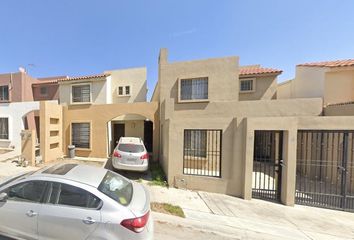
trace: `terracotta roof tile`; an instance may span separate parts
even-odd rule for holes
[[[44,85],[45,84],[55,84],[59,82],[56,80],[40,80],[40,81],[33,83],[32,86]]]
[[[275,69],[271,68],[255,67],[241,67],[240,70],[239,75],[242,76],[252,75],[269,74],[281,74],[282,72],[282,70]]]
[[[297,66],[315,67],[343,67],[354,66],[354,59],[348,59],[346,60],[342,60],[330,61],[316,62],[310,63],[298,64]]]
[[[56,80],[59,82],[69,81],[82,80],[90,79],[103,78],[111,75],[109,74],[100,74],[96,75],[91,75],[75,77],[71,77],[58,79]]]

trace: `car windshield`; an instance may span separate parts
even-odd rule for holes
[[[133,192],[133,188],[132,183],[125,179],[119,175],[108,170],[105,176],[97,189],[120,204],[126,206],[130,204],[132,198]]]
[[[139,153],[144,152],[144,147],[142,145],[132,144],[119,144],[118,146],[118,150],[120,151],[134,153]]]

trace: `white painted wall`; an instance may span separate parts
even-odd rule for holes
[[[34,110],[39,110],[39,102],[15,102],[17,103],[0,104],[0,117],[9,117],[9,140],[0,140],[0,148],[8,148],[14,145],[14,151],[10,153],[15,156],[21,154],[21,136],[20,134],[23,129],[24,131],[24,124],[23,117],[28,113]],[[0,153],[0,159],[2,156]]]
[[[91,104],[104,104],[111,103],[111,98],[107,96],[107,91],[110,91],[110,82],[108,86],[107,85],[107,78],[103,78],[101,81],[101,79],[97,79],[85,81],[77,81],[63,82],[59,84],[59,100],[60,104],[66,105],[70,105],[71,103],[71,96],[72,86],[76,84],[91,84]]]
[[[323,98],[325,85],[324,83],[325,79],[325,74],[328,69],[321,67],[310,67],[298,66],[296,69],[296,75],[295,79],[292,84],[294,88],[294,98],[316,98],[318,97]]]

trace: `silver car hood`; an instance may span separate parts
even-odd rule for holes
[[[132,199],[128,207],[133,213],[136,217],[139,217],[143,215],[148,211],[150,210],[150,196],[148,190],[141,184],[134,182],[132,182],[133,188],[133,194]]]

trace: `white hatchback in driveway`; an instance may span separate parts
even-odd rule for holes
[[[142,185],[129,180],[118,174],[108,170],[87,165],[69,164],[60,164],[54,166],[17,176],[0,183],[0,234],[17,239],[36,239],[43,240],[66,239],[91,240],[95,239],[106,240],[124,240],[153,239],[153,222],[150,212],[150,202],[149,193]]]
[[[121,137],[113,153],[112,158],[112,164],[115,169],[119,170],[123,170],[136,171],[143,172],[148,170],[149,156],[147,152],[143,142],[140,138],[130,137]]]

